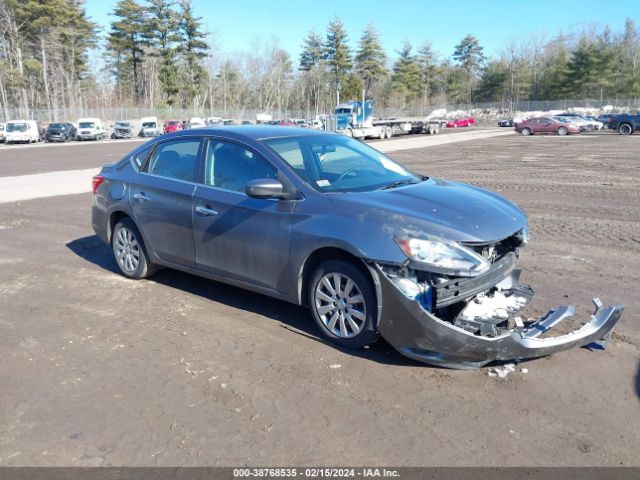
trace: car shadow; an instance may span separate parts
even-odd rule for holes
[[[401,355],[383,339],[364,349],[343,349],[318,336],[317,328],[307,309],[278,299],[172,269],[166,268],[161,270],[153,277],[153,281],[224,305],[254,313],[274,321],[280,322],[282,327],[288,331],[328,346],[349,355],[377,362],[381,364],[433,368],[428,365],[409,359]],[[85,260],[116,275],[121,275],[110,248],[95,235],[73,240],[66,245],[73,253]]]
[[[635,380],[635,391],[638,398],[640,401],[640,363],[639,361],[638,368]]]

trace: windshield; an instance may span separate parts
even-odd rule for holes
[[[80,122],[79,124],[79,128],[86,128],[90,129],[95,127],[95,123],[93,122]]]
[[[66,127],[64,124],[58,123],[53,123],[48,126],[48,129],[66,129]]]
[[[25,123],[7,123],[6,130],[6,132],[26,132],[27,130],[27,124]]]
[[[336,108],[335,113],[338,114],[351,114],[353,110],[349,108]]]
[[[146,123],[142,123],[142,127],[145,128],[156,128],[156,123],[154,122],[144,122]]]
[[[325,192],[359,192],[394,187],[406,183],[416,183],[422,180],[397,163],[376,150],[354,139],[337,135],[319,135],[315,136],[288,138],[265,139],[264,143],[286,161],[301,178],[317,190]]]
[[[121,128],[130,128],[130,124],[127,122],[116,122],[116,127]]]

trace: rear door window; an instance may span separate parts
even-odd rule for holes
[[[158,176],[191,182],[195,182],[199,179],[198,170],[198,157],[202,143],[202,139],[189,139],[166,142],[157,145],[149,160],[147,167],[147,173]]]

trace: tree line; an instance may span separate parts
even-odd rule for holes
[[[276,43],[252,42],[248,52],[226,56],[203,27],[202,18],[196,15],[190,0],[119,0],[112,10],[113,22],[103,29],[88,18],[82,0],[1,0],[0,5],[0,102],[6,118],[11,111],[46,110],[53,119],[58,111],[83,111],[89,108],[139,107],[188,110],[227,116],[227,112],[264,111],[279,117],[295,111],[311,115],[330,111],[337,101],[361,98],[363,93],[387,112],[421,113],[438,106],[490,102],[541,100],[635,98],[640,96],[640,37],[634,22],[629,18],[620,30],[590,28],[571,35],[559,34],[549,38],[530,34],[507,42],[499,52],[488,57],[478,39],[470,34],[461,39],[449,56],[435,51],[428,39],[416,45],[405,40],[390,59],[374,24],[369,24],[353,43],[342,21],[336,16],[321,34],[312,29],[302,40],[300,58],[294,59]]]

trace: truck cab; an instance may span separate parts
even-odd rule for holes
[[[5,128],[5,141],[7,144],[18,143],[35,143],[40,141],[41,137],[39,127],[37,122],[33,120],[13,120],[6,123]]]
[[[154,117],[142,117],[141,122],[141,128],[139,134],[140,137],[154,137],[159,135],[162,133],[159,127],[157,117],[153,116]]]
[[[101,140],[107,138],[107,133],[99,118],[78,118],[77,137],[78,141],[85,140]]]

